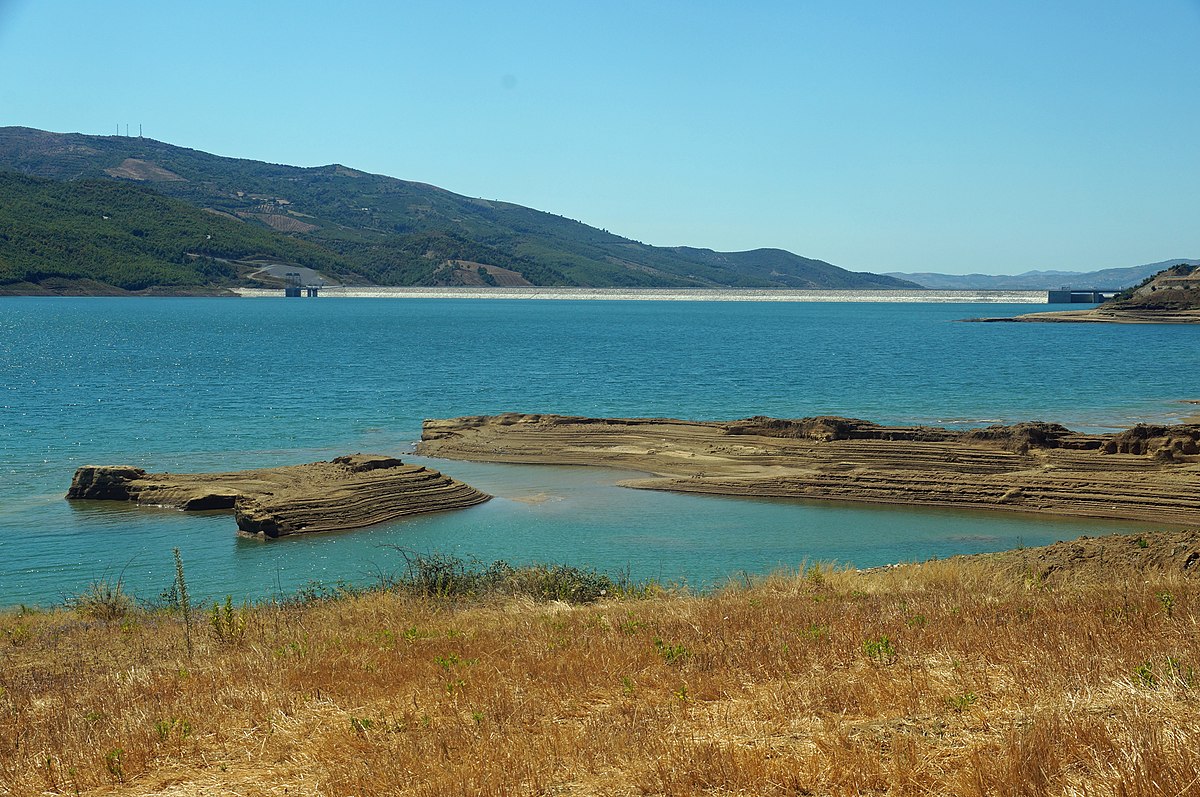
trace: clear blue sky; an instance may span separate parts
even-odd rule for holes
[[[1079,270],[1133,265],[1176,257],[1200,257],[1200,0],[908,0],[793,2],[405,2],[0,0],[0,124],[103,135],[123,130],[219,154],[308,166],[336,163],[562,214],[650,244],[703,246],[721,250],[779,247],[855,270],[1012,273],[1040,267]]]

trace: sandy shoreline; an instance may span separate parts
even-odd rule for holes
[[[648,288],[464,287],[331,287],[321,289],[320,298],[485,299],[624,301],[715,301],[738,302],[861,302],[884,303],[988,303],[1047,304],[1047,291],[1004,291],[988,290],[966,291],[936,290],[822,290],[699,288],[688,289]],[[234,292],[244,298],[284,298],[279,289],[234,288]]]
[[[513,414],[426,421],[418,453],[439,458],[508,463],[605,466],[641,471],[651,476],[622,483],[630,487],[751,497],[784,497],[1000,510],[1180,524],[1200,524],[1200,426],[1139,427],[1117,434],[1080,434],[1052,424],[1030,424],[965,431],[918,427],[884,427],[852,419],[822,418],[788,421],[760,418],[731,422],[697,422],[668,419],[599,419]]]
[[[1085,310],[1041,312],[1008,317],[981,318],[965,319],[972,322],[1060,323],[1154,324],[1200,324],[1200,310],[1163,311],[1159,310],[1121,310],[1094,308]]]

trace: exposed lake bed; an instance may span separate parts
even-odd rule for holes
[[[4,375],[0,509],[0,604],[54,603],[101,578],[124,578],[127,589],[152,599],[172,580],[171,548],[180,547],[196,594],[253,598],[289,593],[312,580],[365,582],[398,563],[392,545],[490,560],[561,562],[697,585],[714,585],[742,571],[761,573],[818,559],[864,566],[1045,543],[1086,534],[1144,530],[1148,525],[937,509],[883,508],[788,499],[730,498],[626,490],[616,483],[641,474],[552,466],[492,465],[411,458],[423,419],[510,411],[728,419],[764,414],[788,419],[832,413],[892,423],[968,427],[1042,419],[1082,430],[1115,430],[1142,421],[1170,424],[1195,413],[1195,391],[1179,380],[1200,367],[1200,338],[1191,327],[955,324],[971,305],[620,301],[385,300],[361,302],[322,299],[243,302],[194,299],[7,299],[0,303],[0,358]],[[228,516],[126,507],[77,507],[62,497],[76,467],[105,462],[182,473],[279,466],[324,460],[353,451],[383,452],[435,468],[498,498],[478,507],[361,529],[264,543],[230,534]],[[988,312],[1028,312],[1029,305],[1000,305]]]
[[[1030,512],[1176,524],[1200,523],[1200,425],[1137,426],[1116,434],[1084,435],[1057,424],[1029,423],[962,430],[923,426],[882,426],[868,421],[831,417],[790,420],[755,417],[727,423],[637,418],[603,419],[545,415],[503,415],[425,421],[419,453],[489,462],[601,465],[638,469],[650,476],[622,483],[635,488],[750,497],[783,497]]]

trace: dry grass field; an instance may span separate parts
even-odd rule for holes
[[[1052,566],[1036,551],[901,566],[865,572],[815,567],[702,596],[661,593],[575,604],[510,596],[463,599],[421,596],[403,589],[244,608],[227,606],[150,611],[107,600],[82,601],[74,609],[0,614],[0,794],[327,795],[1117,795],[1129,797],[1200,795],[1200,583],[1190,568],[1159,566],[1163,546],[1196,545],[1196,534],[1155,539],[1115,538],[1102,544],[1122,555],[1060,556]]]

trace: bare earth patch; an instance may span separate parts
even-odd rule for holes
[[[142,181],[186,181],[183,177],[151,162],[127,157],[119,166],[105,169],[106,173],[114,177]]]
[[[317,226],[303,221],[290,215],[278,213],[258,213],[242,212],[237,215],[244,218],[257,220],[277,230],[288,232],[306,233],[317,228]]]

